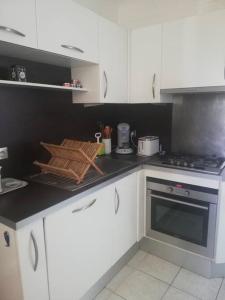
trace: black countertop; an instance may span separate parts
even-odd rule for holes
[[[12,192],[0,196],[0,222],[14,229],[20,228],[30,221],[34,221],[34,217],[43,217],[49,213],[50,213],[49,209],[61,203],[66,200],[84,192],[100,184],[134,169],[151,160],[151,158],[141,157],[134,155],[111,155],[113,156],[97,158],[97,163],[106,174],[97,178],[95,181],[77,188],[75,191],[71,192],[43,184],[33,182],[29,182],[28,186]]]

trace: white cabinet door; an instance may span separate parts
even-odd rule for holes
[[[161,51],[162,47],[161,43],[162,33],[162,25],[155,25],[131,31],[130,44],[130,101],[135,103],[152,102],[160,102],[160,91]]]
[[[113,264],[132,247],[137,241],[137,213],[138,215],[137,206],[137,175],[138,174],[134,173],[122,179],[115,183],[114,211],[113,230]]]
[[[19,268],[17,248],[15,232],[14,230],[0,223],[0,299],[7,300],[23,300],[23,296],[21,282],[20,272]],[[8,242],[7,240],[8,237]]]
[[[106,103],[117,102],[128,102],[128,66],[127,62],[128,50],[128,34],[127,30],[121,27],[116,24],[102,18],[99,18],[99,39],[100,61],[100,77],[101,101]]]
[[[36,25],[35,6],[35,0],[19,0],[21,1],[13,0],[0,0],[0,40],[3,41],[20,45],[31,47],[37,47]]]
[[[225,10],[222,10],[206,15],[188,18],[164,24],[163,29],[163,50],[162,73],[162,89],[177,88],[199,87],[210,86],[217,86],[224,85],[225,49],[225,39],[223,38],[225,34]]]
[[[113,193],[111,186],[90,195],[46,218],[45,227],[48,264],[50,292],[50,296],[51,300],[79,300],[88,290],[111,266],[111,254],[112,244],[111,229],[113,210],[113,202],[110,198]]]
[[[98,62],[98,18],[96,14],[78,4],[72,0],[37,0],[37,22],[38,44],[39,49],[48,51],[83,60],[94,62]]]
[[[22,285],[23,291],[23,300],[49,300],[46,260],[45,245],[43,223],[43,219],[36,222],[17,231],[16,232],[17,245],[21,278]]]

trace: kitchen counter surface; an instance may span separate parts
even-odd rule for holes
[[[77,200],[127,175],[128,174],[140,169],[144,163],[149,163],[152,158],[144,157],[139,157],[135,155],[121,156],[123,155],[113,155],[108,157],[97,158],[96,164],[97,163],[105,173],[103,176],[98,177],[90,183],[77,187],[75,191],[71,192],[43,184],[30,181],[28,186],[12,192],[0,196],[0,222],[14,229],[18,229],[40,218],[42,218],[64,206]]]
[[[97,158],[95,163],[106,173],[102,176],[95,176],[93,180],[88,181],[78,185],[74,191],[70,191],[40,183],[28,180],[29,182],[28,186],[0,196],[0,222],[14,229],[18,229],[23,227],[60,209],[102,188],[126,176],[143,168],[154,170],[158,172],[162,172],[162,168],[155,166],[154,163],[157,160],[158,156],[148,157],[140,157],[136,155],[114,155]],[[185,175],[185,178],[194,176],[200,179],[204,178],[210,180],[217,181],[217,186],[219,181],[220,176],[211,175],[196,173],[188,171],[176,170],[176,174]],[[170,168],[163,168],[163,173],[168,173],[169,179],[173,175],[174,170]]]

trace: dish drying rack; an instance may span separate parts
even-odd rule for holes
[[[77,184],[82,182],[87,172],[91,166],[95,168],[98,173],[104,175],[103,171],[97,166],[94,162],[99,150],[102,146],[102,144],[87,142],[78,141],[76,140],[64,139],[61,145],[50,144],[42,142],[40,143],[52,156],[47,164],[36,161],[35,160],[34,164],[40,167],[43,173],[51,173],[60,176],[66,177],[75,180]]]

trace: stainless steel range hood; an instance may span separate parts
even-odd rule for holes
[[[160,92],[162,94],[193,94],[210,93],[221,93],[225,92],[225,86],[208,86],[206,87],[200,87],[182,88],[177,88],[165,89],[161,89]]]

